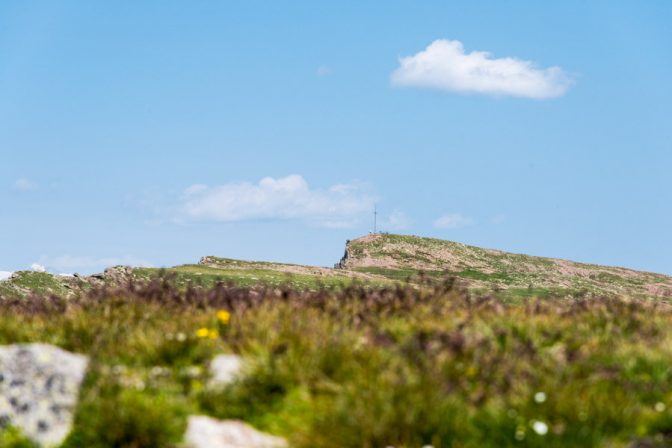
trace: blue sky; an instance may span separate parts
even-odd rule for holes
[[[165,265],[192,262],[205,255],[331,265],[340,258],[345,240],[371,231],[371,207],[377,203],[382,230],[439,237],[503,250],[630,267],[672,274],[672,196],[669,175],[672,164],[672,3],[666,1],[464,2],[427,1],[343,2],[260,1],[178,2],[3,1],[0,10],[0,271],[14,271],[38,262],[53,272],[92,272],[114,263]]]

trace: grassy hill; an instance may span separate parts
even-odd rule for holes
[[[345,270],[380,275],[392,279],[402,279],[421,271],[431,277],[450,275],[461,279],[472,288],[483,290],[499,290],[501,295],[517,297],[526,296],[575,295],[596,294],[621,295],[643,298],[672,298],[672,277],[617,267],[609,267],[557,259],[510,253],[431,238],[384,234],[375,234],[348,241],[345,254],[338,266]]]
[[[67,297],[72,295],[77,291],[81,290],[81,286],[76,279],[69,277],[56,276],[48,273],[28,271],[20,271],[15,273],[11,278],[5,281],[0,281],[0,297],[5,298],[22,298],[31,295],[56,295],[62,297]]]
[[[190,285],[209,289],[220,283],[241,287],[259,286],[272,288],[285,287],[300,291],[324,289],[338,289],[355,284],[365,284],[371,287],[392,286],[394,281],[383,276],[369,273],[320,267],[281,263],[238,260],[208,256],[201,259],[198,264],[188,264],[167,268],[147,268],[118,266],[107,269],[104,273],[90,276],[66,277],[39,272],[21,271],[14,274],[10,279],[0,282],[0,298],[23,298],[33,295],[53,295],[61,297],[72,297],[83,291],[100,285],[122,286],[131,281],[141,282],[161,277],[169,278],[177,287]]]
[[[380,275],[361,272],[292,264],[256,261],[248,261],[208,256],[202,258],[198,264],[188,264],[166,269],[144,268],[133,269],[133,276],[137,279],[148,279],[158,275],[171,275],[177,283],[183,285],[188,283],[205,287],[211,287],[220,282],[241,286],[257,286],[276,287],[285,286],[300,290],[314,290],[322,288],[330,289],[343,287],[357,282],[377,286],[392,285],[392,281]]]
[[[140,281],[168,275],[180,286],[192,285],[208,288],[220,283],[241,286],[287,287],[298,290],[337,289],[356,283],[362,283],[374,287],[390,286],[400,281],[418,282],[420,272],[430,279],[441,279],[449,276],[458,278],[462,284],[479,293],[491,293],[502,299],[569,297],[615,295],[637,298],[672,299],[672,277],[617,267],[609,267],[486,249],[438,239],[388,234],[372,234],[347,242],[345,254],[335,268],[330,268],[271,262],[237,260],[210,256],[204,257],[196,264],[187,264],[164,269],[150,268],[113,267],[101,274],[87,277],[63,277],[37,272],[20,272],[8,281],[0,282],[0,297],[24,297],[31,294],[50,294],[68,297],[88,288],[103,284],[122,285],[131,280]]]

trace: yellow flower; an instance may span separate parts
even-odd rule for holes
[[[209,338],[212,339],[216,339],[219,335],[219,333],[215,330],[209,330],[208,335]]]
[[[209,336],[210,332],[211,331],[207,328],[199,328],[196,332],[196,336],[200,338],[205,338]]]
[[[225,325],[229,323],[231,316],[231,315],[228,311],[224,310],[219,310],[217,313],[217,318],[221,323]]]

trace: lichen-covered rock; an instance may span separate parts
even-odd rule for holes
[[[3,426],[10,425],[20,429],[23,434],[41,445],[49,447],[60,445],[71,429],[74,409],[76,405],[80,387],[84,377],[88,361],[86,356],[71,353],[47,344],[19,344],[0,347],[0,422]]]
[[[187,431],[185,437],[185,443],[188,448],[282,448],[287,447],[287,442],[282,438],[270,435],[257,430],[243,422],[234,420],[218,420],[205,416],[189,416]]]
[[[123,286],[127,285],[131,281],[133,277],[133,268],[128,266],[116,266],[105,269],[103,276],[104,280],[114,285]]]
[[[244,366],[242,358],[239,356],[231,354],[222,354],[214,357],[210,364],[210,371],[212,376],[209,385],[212,388],[221,388],[235,381],[240,375]]]

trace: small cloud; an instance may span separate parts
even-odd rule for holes
[[[433,42],[424,50],[414,55],[400,58],[400,66],[391,74],[391,81],[394,86],[428,88],[452,92],[485,94],[489,95],[522,97],[538,99],[552,98],[564,95],[573,83],[573,79],[559,67],[539,68],[532,62],[510,57],[494,58],[489,52],[479,51],[465,52],[463,44],[457,40],[440,39]]]
[[[323,77],[327,76],[331,74],[331,68],[325,65],[320,65],[317,70],[317,74],[318,76]]]
[[[191,221],[236,222],[262,220],[300,220],[323,227],[334,228],[352,227],[358,224],[362,216],[373,210],[374,198],[366,192],[362,185],[355,183],[334,185],[325,189],[311,188],[301,175],[290,175],[282,178],[265,177],[257,183],[243,182],[226,184],[210,187],[203,185],[197,185],[187,188],[180,197],[175,220],[179,222]]]
[[[379,226],[381,230],[385,231],[390,230],[404,230],[409,228],[412,224],[412,220],[403,212],[399,210],[394,210],[391,214],[381,221]]]
[[[31,268],[32,271],[39,272],[43,273],[46,272],[46,267],[43,265],[37,263],[33,263],[30,268]]]
[[[26,178],[19,178],[14,184],[14,189],[22,191],[27,191],[34,190],[38,188],[38,185],[32,181]]]
[[[9,279],[13,274],[13,272],[5,271],[0,271],[0,281],[4,281]]]
[[[435,228],[446,229],[456,229],[466,227],[474,224],[474,220],[461,214],[457,213],[447,214],[441,216],[432,222]]]

